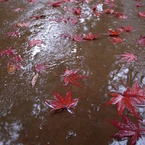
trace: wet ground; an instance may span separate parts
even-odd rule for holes
[[[123,0],[115,2],[116,6],[115,11],[122,12],[129,18],[121,19],[110,14],[103,14],[100,16],[94,16],[92,8],[97,5],[97,1],[88,3],[74,2],[67,2],[56,8],[48,5],[49,0],[39,0],[35,3],[28,2],[27,0],[9,0],[6,2],[0,2],[0,51],[4,50],[9,47],[15,48],[15,53],[21,57],[20,68],[10,71],[8,65],[9,55],[0,59],[0,145],[46,145],[46,144],[55,145],[126,145],[127,139],[120,141],[114,139],[110,136],[118,130],[108,122],[108,119],[118,120],[116,106],[104,106],[110,100],[109,92],[114,91],[115,88],[121,92],[125,90],[127,86],[132,86],[136,79],[141,86],[145,86],[145,50],[143,46],[136,45],[137,41],[141,35],[145,35],[145,19],[139,17],[137,12],[145,10],[145,6],[137,9],[135,0]],[[90,41],[76,42],[69,38],[62,37],[62,34],[87,34],[92,31],[95,34],[103,34],[108,33],[109,28],[114,29],[129,25],[137,30],[129,33],[122,33],[120,37],[126,40],[116,45],[110,41],[109,37],[105,35],[101,35],[99,39]],[[53,99],[53,95],[55,91],[65,96],[70,88],[72,89],[72,98],[81,98],[74,110],[75,116],[64,110],[60,112],[53,112],[49,113],[50,109],[44,102],[47,99]],[[79,81],[81,88],[70,84],[66,88],[60,77],[64,73],[66,66],[70,69],[79,69],[79,75],[87,75],[87,78]],[[129,64],[125,62],[120,62],[118,56],[125,52],[132,52],[138,56],[138,61],[134,61]],[[45,72],[39,74],[36,84],[32,88],[31,81],[35,74],[34,66],[43,63],[48,66]],[[34,39],[43,41],[39,46],[30,47],[29,42]],[[72,7],[79,7],[82,11],[81,15],[76,15],[72,13]],[[8,32],[19,30],[20,35],[15,37],[8,36]],[[15,24],[30,22],[29,27],[15,27]],[[138,140],[137,145],[144,145],[145,139],[144,137]],[[140,114],[145,120],[144,108],[140,110]],[[15,8],[22,8],[22,11],[15,12]],[[71,20],[73,18],[78,21],[75,25]],[[107,9],[108,5],[104,3],[103,10]],[[31,18],[31,16],[41,16]],[[69,17],[69,20],[63,20]],[[145,1],[141,1],[144,5]]]

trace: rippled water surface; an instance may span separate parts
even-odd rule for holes
[[[140,19],[137,12],[145,10],[145,6],[136,9],[136,1],[132,0],[126,0],[116,1],[116,6],[115,11],[123,12],[129,18],[125,19],[120,19],[109,14],[103,14],[100,16],[94,16],[92,8],[97,5],[97,1],[91,1],[90,3],[77,1],[73,2],[65,2],[60,7],[54,8],[48,5],[49,0],[37,0],[34,4],[25,0],[9,0],[6,2],[0,2],[0,51],[4,50],[9,47],[15,48],[15,53],[21,57],[21,68],[15,70],[12,74],[8,69],[9,56],[0,58],[0,145],[48,145],[46,144],[55,145],[126,145],[128,140],[117,141],[110,136],[118,130],[114,126],[109,123],[108,119],[119,120],[117,113],[116,106],[111,105],[106,107],[105,104],[110,100],[109,92],[116,90],[123,92],[128,86],[132,86],[136,79],[141,86],[145,86],[145,47],[136,45],[136,43],[140,36],[145,34],[145,19]],[[71,87],[73,98],[81,98],[74,110],[75,116],[69,113],[65,110],[58,112],[49,112],[50,108],[44,103],[46,99],[54,99],[53,95],[55,91],[65,96]],[[67,66],[70,69],[80,69],[78,74],[87,76],[87,78],[79,81],[81,88],[70,84],[66,88],[60,76],[64,73]],[[109,28],[115,29],[128,24],[137,30],[129,33],[122,33],[120,37],[126,40],[116,45],[112,43],[106,34]],[[70,38],[66,38],[62,35],[67,34],[72,35],[87,34],[91,32],[98,34],[102,34],[99,39],[90,41],[76,42]],[[120,62],[118,56],[125,52],[132,52],[138,56],[138,61],[134,61],[129,64],[125,62]],[[35,74],[34,67],[39,64],[45,64],[47,67],[46,71],[40,73],[36,83],[32,88],[31,81]],[[32,40],[40,40],[43,42],[38,46],[30,47],[28,43]],[[7,36],[9,32],[18,30],[20,35],[16,37]],[[82,13],[79,16],[72,13],[74,7],[80,8]],[[29,27],[16,27],[15,25],[19,23],[25,23],[30,22]],[[145,138],[137,140],[137,145],[145,145]],[[141,115],[145,120],[145,107],[139,110]],[[109,5],[103,4],[103,10],[107,9]],[[15,8],[22,8],[22,11],[15,12]],[[38,20],[31,16],[41,16]],[[77,20],[76,24],[71,23],[73,19]],[[140,1],[145,4],[145,1]]]

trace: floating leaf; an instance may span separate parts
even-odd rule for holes
[[[141,18],[145,18],[145,12],[139,12],[139,17]]]
[[[20,35],[20,34],[19,30],[14,31],[8,32],[8,36],[13,37],[19,37]]]
[[[5,49],[7,50],[4,50],[0,51],[0,55],[1,57],[8,56],[15,55],[15,50],[11,47],[7,48]]]
[[[115,44],[119,44],[120,43],[124,40],[126,39],[124,39],[122,40],[121,38],[117,37],[112,37],[110,40]]]
[[[73,13],[77,15],[81,15],[81,9],[77,8],[73,8]]]
[[[112,37],[116,37],[120,35],[118,34],[120,34],[118,30],[116,28],[114,31],[111,29],[108,30],[108,35]]]
[[[144,5],[140,3],[138,3],[137,2],[136,7],[143,7]]]
[[[96,34],[93,34],[91,31],[89,34],[84,34],[83,39],[86,40],[94,40],[98,39],[100,35]]]
[[[63,4],[63,1],[60,1],[60,0],[56,2],[52,2],[52,1],[48,3],[49,6],[53,6],[54,8],[59,7]]]
[[[114,10],[109,8],[105,10],[104,9],[104,13],[109,14],[114,14]]]
[[[30,24],[30,22],[26,22],[24,23],[18,23],[14,26],[21,27],[28,27]]]
[[[123,92],[123,94],[119,93],[110,93],[110,94],[113,98],[112,97],[108,103],[107,102],[108,106],[110,104],[117,104],[117,108],[119,117],[120,117],[125,109],[125,108],[136,117],[139,118],[139,114],[135,106],[136,105],[141,104],[145,102],[145,88],[141,89],[137,82],[134,83],[132,88],[128,87],[126,91]]]
[[[130,26],[122,26],[121,29],[118,29],[122,32],[130,32],[134,30],[136,29],[134,29]]]
[[[137,42],[138,46],[139,45],[145,46],[145,36],[142,36],[142,34]]]
[[[68,93],[67,93],[65,98],[62,97],[59,93],[55,92],[54,95],[55,100],[47,100],[45,101],[46,105],[47,105],[51,108],[53,109],[51,111],[55,110],[58,111],[56,110],[68,109],[66,110],[72,114],[75,114],[70,110],[76,106],[79,100],[78,98],[74,99],[72,99],[72,94],[70,89]]]
[[[134,60],[138,60],[137,56],[132,53],[126,53],[128,52],[122,54],[119,56],[123,57],[121,58],[121,62],[122,60],[128,62],[126,63],[130,63]]]
[[[122,116],[124,121],[123,123],[118,121],[111,121],[111,123],[119,129],[121,130],[117,133],[113,135],[116,139],[117,138],[122,139],[127,137],[131,137],[129,145],[135,145],[137,140],[139,139],[137,138],[143,138],[140,136],[145,135],[145,128],[141,127],[138,121],[135,125],[132,121],[129,120],[127,116],[124,115]]]
[[[79,70],[68,70],[68,68],[67,66],[64,74],[65,75],[62,75],[63,80],[65,84],[66,87],[70,82],[72,84],[80,87],[80,85],[78,81],[79,80],[86,78],[86,76],[82,75],[77,75],[78,71]]]
[[[122,19],[127,19],[127,16],[125,15],[121,12],[115,12],[114,15],[115,16]]]

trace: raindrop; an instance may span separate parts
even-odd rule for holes
[[[66,138],[66,139],[71,138],[76,136],[76,133],[75,132],[70,130],[67,135]]]

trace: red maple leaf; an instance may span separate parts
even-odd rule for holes
[[[121,130],[117,133],[113,135],[116,139],[117,138],[121,139],[127,137],[131,137],[129,145],[135,145],[138,138],[143,138],[140,136],[145,135],[145,128],[142,127],[141,129],[141,127],[139,123],[140,122],[135,123],[135,124],[131,121],[129,120],[127,116],[124,115],[122,116],[124,121],[123,123],[118,121],[111,121],[111,123],[115,126]]]
[[[8,47],[10,48],[6,48],[6,50],[4,50],[0,51],[0,55],[1,57],[8,56],[15,55],[15,50],[11,48],[13,47]]]
[[[140,36],[139,41],[138,39],[137,44],[144,46],[145,46],[145,36]]]
[[[85,41],[83,39],[83,37],[80,33],[80,35],[72,35],[71,39],[72,37],[72,41],[73,40],[77,42]]]
[[[126,53],[128,52],[124,53],[119,56],[123,57],[119,60],[122,61],[127,61],[127,63],[129,63],[133,61],[134,60],[138,60],[137,56],[132,53]]]
[[[29,2],[34,3],[38,0],[27,0]]]
[[[116,0],[105,0],[104,3],[107,4],[114,2]]]
[[[139,17],[141,18],[145,18],[145,12],[139,12]]]
[[[75,41],[77,42],[86,41],[82,38],[84,37],[80,34],[78,35],[72,35],[72,36],[68,34],[61,34],[61,37],[66,38],[70,38]]]
[[[137,82],[137,81],[133,84],[132,88],[128,87],[126,91],[123,92],[123,94],[119,93],[110,93],[111,96],[113,96],[107,104],[109,105],[110,104],[117,104],[118,115],[121,116],[125,108],[135,116],[138,118],[139,117],[137,109],[135,107],[136,104],[141,104],[145,102],[145,88],[141,89]]]
[[[19,27],[28,27],[30,24],[30,22],[24,22],[22,23],[18,23],[14,26]]]
[[[137,81],[133,84],[132,88],[128,87],[126,91],[125,90],[124,95],[132,97],[135,97],[136,98],[135,101],[136,104],[141,104],[145,102],[145,88],[141,89],[141,88],[138,83]]]
[[[74,114],[71,109],[75,107],[77,104],[79,100],[78,98],[74,99],[72,99],[72,94],[70,89],[68,93],[67,93],[65,98],[62,97],[59,93],[55,92],[54,95],[55,100],[46,100],[45,102],[50,108],[54,108],[50,111],[56,110],[56,111],[58,110],[67,109],[67,111],[73,114]]]
[[[114,10],[109,8],[105,10],[104,9],[104,13],[109,14],[114,14]]]
[[[83,39],[88,40],[94,40],[98,39],[100,35],[96,34],[96,35],[91,32],[89,34],[85,34],[83,37]]]
[[[118,34],[120,34],[118,30],[116,28],[114,31],[111,29],[109,29],[108,32],[109,34],[108,35],[112,37],[116,37],[120,35]]]
[[[18,8],[14,9],[14,12],[20,12],[24,9],[22,8]]]
[[[73,25],[77,24],[78,20],[78,18],[77,17],[73,17],[71,20],[71,22]]]
[[[136,7],[142,7],[145,6],[141,3],[138,3],[137,2]]]
[[[115,12],[114,15],[115,16],[122,19],[127,19],[127,16],[125,15],[121,12]]]
[[[52,1],[47,4],[50,6],[52,6],[56,8],[56,7],[60,7],[62,5],[63,1],[60,1],[60,0],[56,2],[52,2]]]
[[[123,31],[127,32],[131,32],[132,31],[136,29],[134,29],[130,26],[122,26],[121,29],[119,29],[121,32],[125,32]]]
[[[13,37],[19,37],[20,35],[20,34],[19,30],[14,31],[8,32],[8,36]]]
[[[114,105],[117,104],[117,108],[119,117],[120,117],[125,109],[126,108],[130,113],[134,114],[135,117],[139,118],[139,115],[134,103],[138,101],[137,100],[135,97],[128,96],[124,94],[126,93],[123,93],[123,95],[119,93],[110,93],[110,95],[114,98],[111,98],[109,102],[108,101],[107,105],[112,104]]]
[[[77,15],[81,15],[81,9],[77,8],[73,8],[73,13]]]
[[[117,37],[113,37],[110,39],[114,44],[118,44],[122,42],[123,40],[121,38]]]
[[[68,68],[67,66],[64,74],[65,75],[62,75],[63,80],[65,84],[66,87],[70,82],[72,84],[80,87],[80,85],[78,81],[78,80],[86,78],[86,76],[82,75],[77,75],[78,70],[68,70]]]
[[[11,66],[15,67],[15,69],[20,70],[21,68],[21,60],[22,60],[20,55],[17,55],[13,57],[9,60],[11,61],[8,61],[7,65],[8,67]]]

